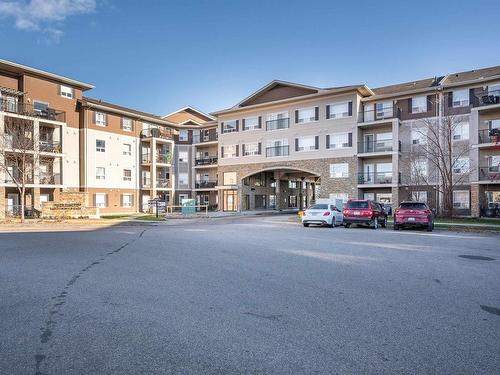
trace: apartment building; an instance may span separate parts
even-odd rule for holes
[[[321,88],[280,81],[273,81],[231,108],[214,113],[218,119],[219,133],[219,200],[223,210],[303,208],[316,197],[336,199],[341,202],[351,198],[374,199],[393,206],[405,199],[420,199],[437,208],[441,199],[439,175],[427,155],[417,152],[427,138],[426,134],[433,122],[454,121],[452,156],[459,155],[454,162],[453,179],[460,182],[453,185],[453,204],[456,214],[478,216],[485,207],[500,202],[500,186],[498,137],[494,136],[500,117],[500,66],[371,89],[364,85],[330,88]],[[418,182],[413,176],[416,164],[421,178]]]
[[[80,157],[78,145],[80,136],[79,115],[76,109],[78,100],[82,99],[82,93],[93,88],[92,85],[4,60],[0,60],[0,138],[2,142],[2,164],[5,160],[6,168],[0,168],[0,217],[9,214],[16,214],[19,209],[20,195],[14,181],[19,177],[20,172],[15,159],[24,151],[27,156],[27,163],[30,167],[25,169],[26,173],[25,177],[27,190],[25,197],[27,206],[39,209],[42,202],[55,200],[61,190],[76,190],[80,189],[79,172],[79,163]],[[14,129],[21,126],[24,130],[24,135],[18,137]],[[21,142],[25,147],[22,151],[20,145]]]

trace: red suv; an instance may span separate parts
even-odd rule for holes
[[[423,227],[427,229],[427,231],[432,231],[434,227],[434,217],[433,213],[425,203],[412,201],[400,202],[399,208],[396,209],[394,215],[394,231],[404,227]]]
[[[368,225],[373,229],[377,229],[379,225],[385,228],[387,223],[387,215],[381,204],[370,200],[349,200],[346,205],[343,211],[344,220],[343,218],[344,228],[349,228],[353,224],[363,224]]]

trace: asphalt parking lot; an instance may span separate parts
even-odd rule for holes
[[[437,230],[433,232],[304,227],[285,216],[214,219],[155,226],[120,226],[84,232],[0,233],[0,374],[73,374],[260,373],[451,374],[494,374],[500,367],[500,239],[498,234],[471,234]]]

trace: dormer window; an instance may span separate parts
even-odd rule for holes
[[[61,85],[60,88],[60,96],[70,99],[73,99],[74,95],[74,92],[72,88],[67,86]]]

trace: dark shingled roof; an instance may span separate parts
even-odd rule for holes
[[[430,78],[414,81],[398,84],[380,87],[371,90],[377,95],[387,95],[396,94],[408,91],[422,89],[437,87],[444,77],[438,77]]]
[[[445,85],[450,84],[454,84],[462,82],[465,82],[478,79],[487,79],[495,76],[500,75],[500,66],[491,67],[456,73],[450,74],[446,78],[443,83]]]
[[[100,100],[101,99],[95,99],[87,97],[83,97],[83,102],[87,102],[92,104],[101,105],[107,107],[111,109],[128,112],[136,114],[140,116],[155,118],[160,121],[166,121],[161,118],[161,117],[157,115],[144,112],[129,108],[121,106]]]

